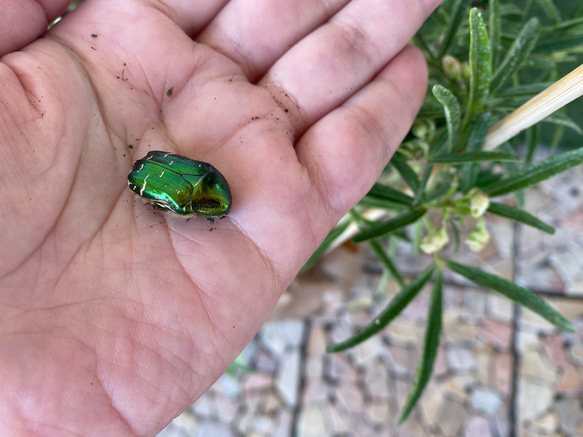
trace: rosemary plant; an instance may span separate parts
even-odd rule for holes
[[[433,284],[422,351],[411,391],[401,415],[401,422],[407,418],[419,399],[431,375],[439,344],[442,312],[443,270],[447,269],[481,286],[495,291],[540,315],[559,329],[568,332],[574,332],[573,325],[536,294],[512,282],[475,267],[448,260],[443,250],[451,238],[459,240],[459,228],[473,222],[466,241],[471,250],[480,251],[490,238],[485,223],[489,215],[501,216],[550,234],[556,229],[522,209],[525,189],[583,162],[583,148],[568,150],[536,163],[532,163],[535,150],[542,142],[542,129],[538,124],[492,151],[484,147],[489,131],[495,123],[560,78],[560,63],[580,60],[583,40],[583,7],[581,3],[570,7],[570,19],[564,20],[552,0],[527,1],[522,4],[513,1],[491,0],[481,9],[471,7],[465,0],[446,0],[418,33],[414,42],[424,51],[430,70],[430,90],[409,135],[396,153],[383,175],[366,196],[335,228],[310,260],[308,265],[344,237],[351,226],[357,229],[353,242],[368,242],[386,270],[401,287],[400,291],[367,326],[345,341],[328,347],[328,352],[339,352],[348,349],[380,332],[409,304],[430,280]],[[433,263],[407,283],[383,248],[387,239],[400,238],[411,224],[422,230],[422,238],[412,239],[415,248],[433,256]],[[561,109],[544,119],[554,129],[549,142],[552,146],[559,145],[567,128],[581,136],[580,126]],[[440,218],[437,227],[428,218],[430,213]],[[368,216],[371,210],[384,218],[371,220]],[[503,201],[514,194],[514,207]]]

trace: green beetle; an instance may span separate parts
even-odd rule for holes
[[[228,214],[232,202],[230,188],[226,179],[213,165],[179,155],[160,151],[150,151],[145,158],[136,161],[131,172],[128,177],[128,185],[131,190],[157,209],[162,209],[176,215],[186,218],[190,218],[198,214],[202,215],[212,221],[216,217],[222,217]]]

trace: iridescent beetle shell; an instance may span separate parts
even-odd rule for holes
[[[222,217],[228,214],[232,202],[229,184],[223,175],[213,165],[203,162],[194,160],[180,155],[159,151],[150,151],[146,157],[135,162],[132,170],[128,177],[128,184],[130,189],[154,207],[185,218],[190,218],[196,215],[202,215],[211,220],[216,217]]]

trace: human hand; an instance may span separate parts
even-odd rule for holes
[[[426,68],[418,49],[404,48],[438,0],[296,1],[172,1],[162,2],[89,0],[35,42],[46,26],[33,1],[18,0],[25,11],[3,23],[0,50],[24,49],[4,55],[0,64],[0,194],[0,327],[1,434],[153,435],[202,394],[216,380],[262,325],[278,298],[328,231],[370,188],[407,131],[426,92]],[[127,177],[133,162],[153,150],[165,150],[214,164],[231,184],[233,204],[230,214],[212,225],[201,216],[188,221],[153,210],[127,189]],[[68,2],[44,0],[47,20],[55,18]],[[9,10],[14,0],[0,0],[0,11]]]

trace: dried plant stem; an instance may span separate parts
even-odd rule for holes
[[[583,94],[583,64],[571,72],[521,106],[490,128],[486,137],[483,150],[492,150],[524,130],[533,125]]]

